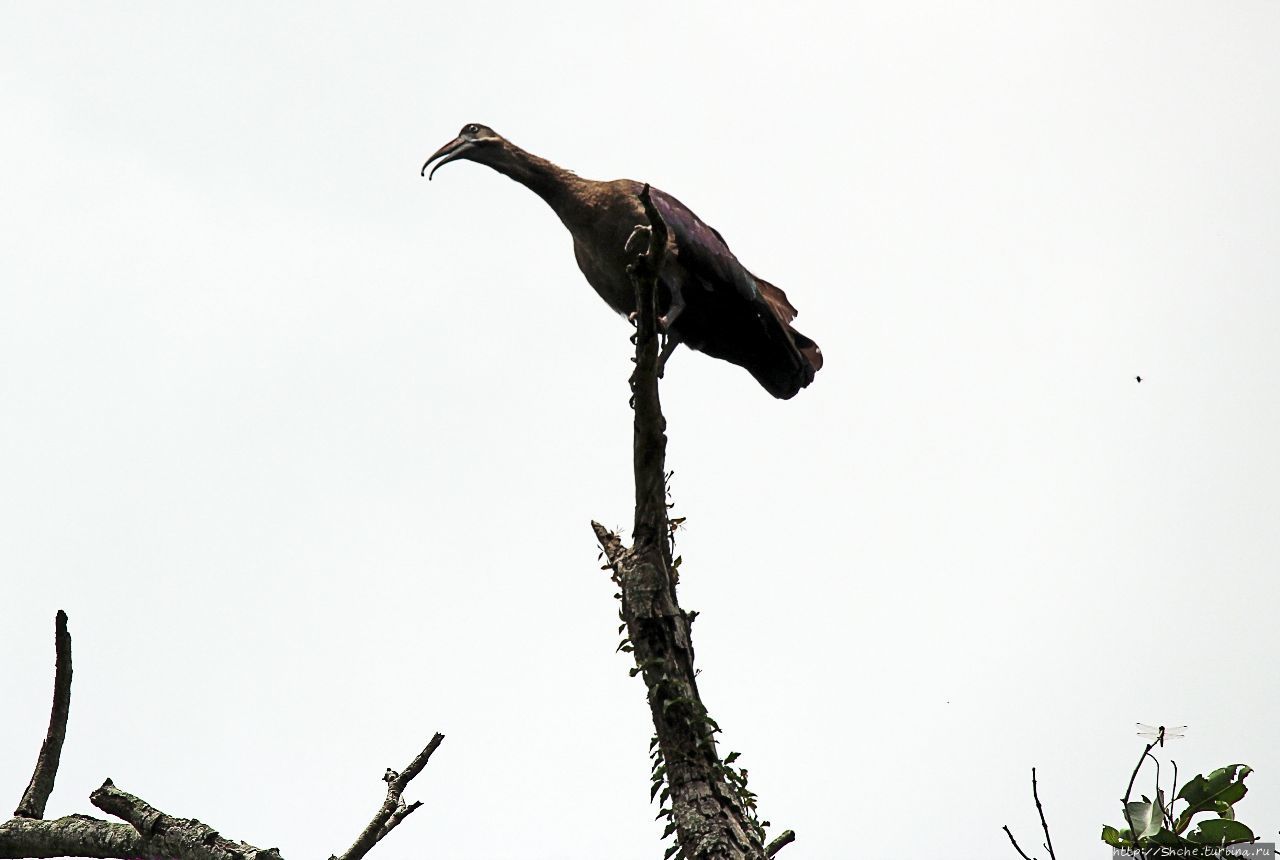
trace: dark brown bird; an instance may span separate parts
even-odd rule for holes
[[[668,244],[659,277],[659,327],[668,337],[663,358],[679,343],[745,368],[772,396],[787,400],[811,382],[824,361],[816,343],[790,326],[797,313],[781,289],[751,274],[732,253],[721,236],[674,197],[651,188],[651,200],[668,227]],[[635,313],[635,291],[625,268],[632,259],[636,226],[648,223],[638,196],[644,185],[631,180],[598,181],[585,179],[521,149],[484,125],[468,124],[455,139],[436,151],[423,166],[422,174],[435,162],[430,174],[449,161],[464,159],[484,164],[528,187],[550,205],[573,237],[576,260],[587,281],[612,309],[626,317]]]

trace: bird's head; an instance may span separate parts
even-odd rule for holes
[[[428,158],[422,169],[422,175],[427,175],[429,180],[439,167],[451,161],[465,159],[483,163],[490,163],[492,159],[500,157],[506,140],[485,125],[472,123],[463,127],[456,138],[443,146]],[[428,175],[427,170],[433,162],[436,162]]]

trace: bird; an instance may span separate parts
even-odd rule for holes
[[[790,399],[811,383],[824,361],[819,345],[790,326],[798,313],[782,290],[748,271],[731,251],[722,236],[673,196],[651,187],[650,199],[668,229],[667,247],[658,274],[658,326],[667,338],[660,361],[663,365],[678,343],[744,368],[776,399]],[[585,278],[607,305],[620,315],[634,320],[636,311],[635,291],[627,270],[637,238],[644,238],[647,221],[639,195],[646,185],[629,179],[602,181],[585,179],[515,145],[486,125],[472,123],[428,158],[420,173],[430,180],[442,165],[461,159],[481,163],[527,187],[548,203],[572,236],[576,261]]]
[[[1143,380],[1141,376],[1137,375],[1135,378],[1136,382],[1140,384]]]

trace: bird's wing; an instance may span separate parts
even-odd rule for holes
[[[822,353],[816,343],[789,325],[798,313],[783,291],[750,273],[736,258],[721,235],[670,194],[650,188],[651,199],[674,239],[676,249],[675,260],[668,259],[674,284],[679,285],[691,306],[695,299],[683,284],[689,276],[706,291],[710,303],[701,303],[704,309],[714,308],[717,322],[710,326],[705,319],[696,335],[691,327],[689,310],[677,325],[693,347],[744,367],[775,397],[787,399],[811,382],[815,372],[823,366]]]
[[[705,223],[687,207],[674,197],[657,189],[650,188],[651,200],[674,237],[681,266],[711,285],[732,284],[744,299],[754,302],[761,297],[756,280],[736,258],[719,232]]]
[[[681,263],[696,274],[713,275],[716,281],[734,283],[744,298],[753,301],[763,300],[781,323],[790,324],[799,313],[781,289],[747,271],[731,251],[720,233],[708,225],[677,199],[662,191],[651,188],[651,199],[669,228],[675,235]]]
[[[778,287],[756,276],[755,281],[762,297],[781,321],[788,324],[794,320],[798,313],[796,309],[789,301],[785,293]]]

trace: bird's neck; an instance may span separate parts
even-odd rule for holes
[[[527,152],[509,143],[504,149],[503,157],[491,163],[492,168],[527,187],[549,204],[563,220],[569,215],[579,201],[583,187],[586,182],[571,172],[547,160]]]

